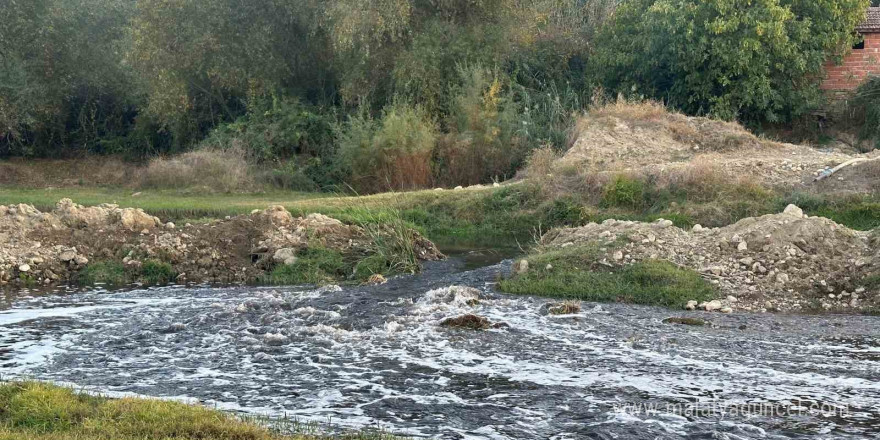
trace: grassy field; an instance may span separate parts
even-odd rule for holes
[[[697,223],[707,226],[724,226],[745,217],[781,212],[788,203],[798,204],[808,214],[826,217],[857,230],[869,230],[880,227],[880,200],[870,196],[830,197],[797,193],[779,194],[767,191],[728,191],[707,199],[687,193],[639,189],[638,203],[631,203],[634,196],[622,193],[617,180],[604,193],[599,204],[592,204],[581,194],[545,195],[537,184],[515,183],[496,188],[488,187],[459,190],[427,190],[352,197],[323,193],[308,193],[281,191],[249,194],[200,192],[195,190],[147,190],[133,194],[131,190],[102,187],[73,187],[40,189],[0,186],[0,204],[28,203],[44,211],[51,210],[58,200],[66,197],[84,205],[114,203],[124,207],[138,207],[166,221],[183,222],[237,215],[279,204],[298,215],[314,212],[330,215],[350,223],[368,223],[399,216],[441,246],[519,247],[533,241],[537,235],[554,227],[580,225],[612,218],[624,220],[653,221],[659,218],[671,219],[678,227],[688,228]]]
[[[42,383],[29,382],[0,383],[0,440],[269,440],[323,440],[328,439],[369,440],[391,440],[398,438],[384,433],[359,432],[330,437],[314,433],[314,427],[285,424],[285,428],[298,433],[286,435],[276,433],[253,421],[243,420],[229,414],[199,406],[152,399],[111,399],[75,392],[69,389]]]

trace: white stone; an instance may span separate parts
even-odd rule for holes
[[[273,255],[273,260],[277,263],[288,265],[293,264],[297,261],[297,255],[296,257],[297,250],[293,248],[283,248],[275,251]]]
[[[29,272],[31,268],[30,265],[26,264],[23,264],[18,267],[19,271],[24,273]]]
[[[802,209],[793,204],[789,204],[785,209],[783,212],[784,214],[799,218],[803,218],[804,217],[804,213]]]

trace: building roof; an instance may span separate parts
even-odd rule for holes
[[[880,32],[880,7],[869,7],[867,13],[867,18],[863,23],[856,27],[856,31],[863,33],[876,33]]]

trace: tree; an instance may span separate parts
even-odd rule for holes
[[[601,83],[610,91],[649,96],[692,114],[710,114],[719,118],[777,122],[790,119],[818,103],[821,97],[816,83],[822,76],[824,62],[850,48],[856,37],[853,28],[864,19],[869,0],[627,0],[618,9],[611,24],[604,29],[592,63]]]
[[[131,1],[123,0],[8,0],[0,10],[0,132],[0,153],[14,152],[32,154],[54,149],[75,137],[84,148],[98,148],[98,139],[119,131],[129,122],[124,115],[133,104],[132,78],[122,61],[123,43],[126,37],[126,27],[131,9]]]

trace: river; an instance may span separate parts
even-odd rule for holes
[[[877,438],[880,434],[880,317],[713,314],[617,304],[585,304],[577,315],[555,316],[546,314],[548,299],[502,295],[492,286],[510,262],[480,266],[460,257],[427,265],[421,275],[396,278],[381,286],[302,288],[180,286],[119,291],[58,291],[48,294],[17,293],[0,302],[0,369],[3,379],[28,378],[53,381],[111,395],[140,395],[196,401],[228,411],[332,424],[340,429],[376,426],[404,436],[449,439],[700,439]],[[438,327],[443,318],[473,312],[509,326],[482,332]],[[483,292],[480,304],[469,306],[449,286],[471,286]],[[699,328],[660,322],[669,316],[699,316],[713,325]]]

